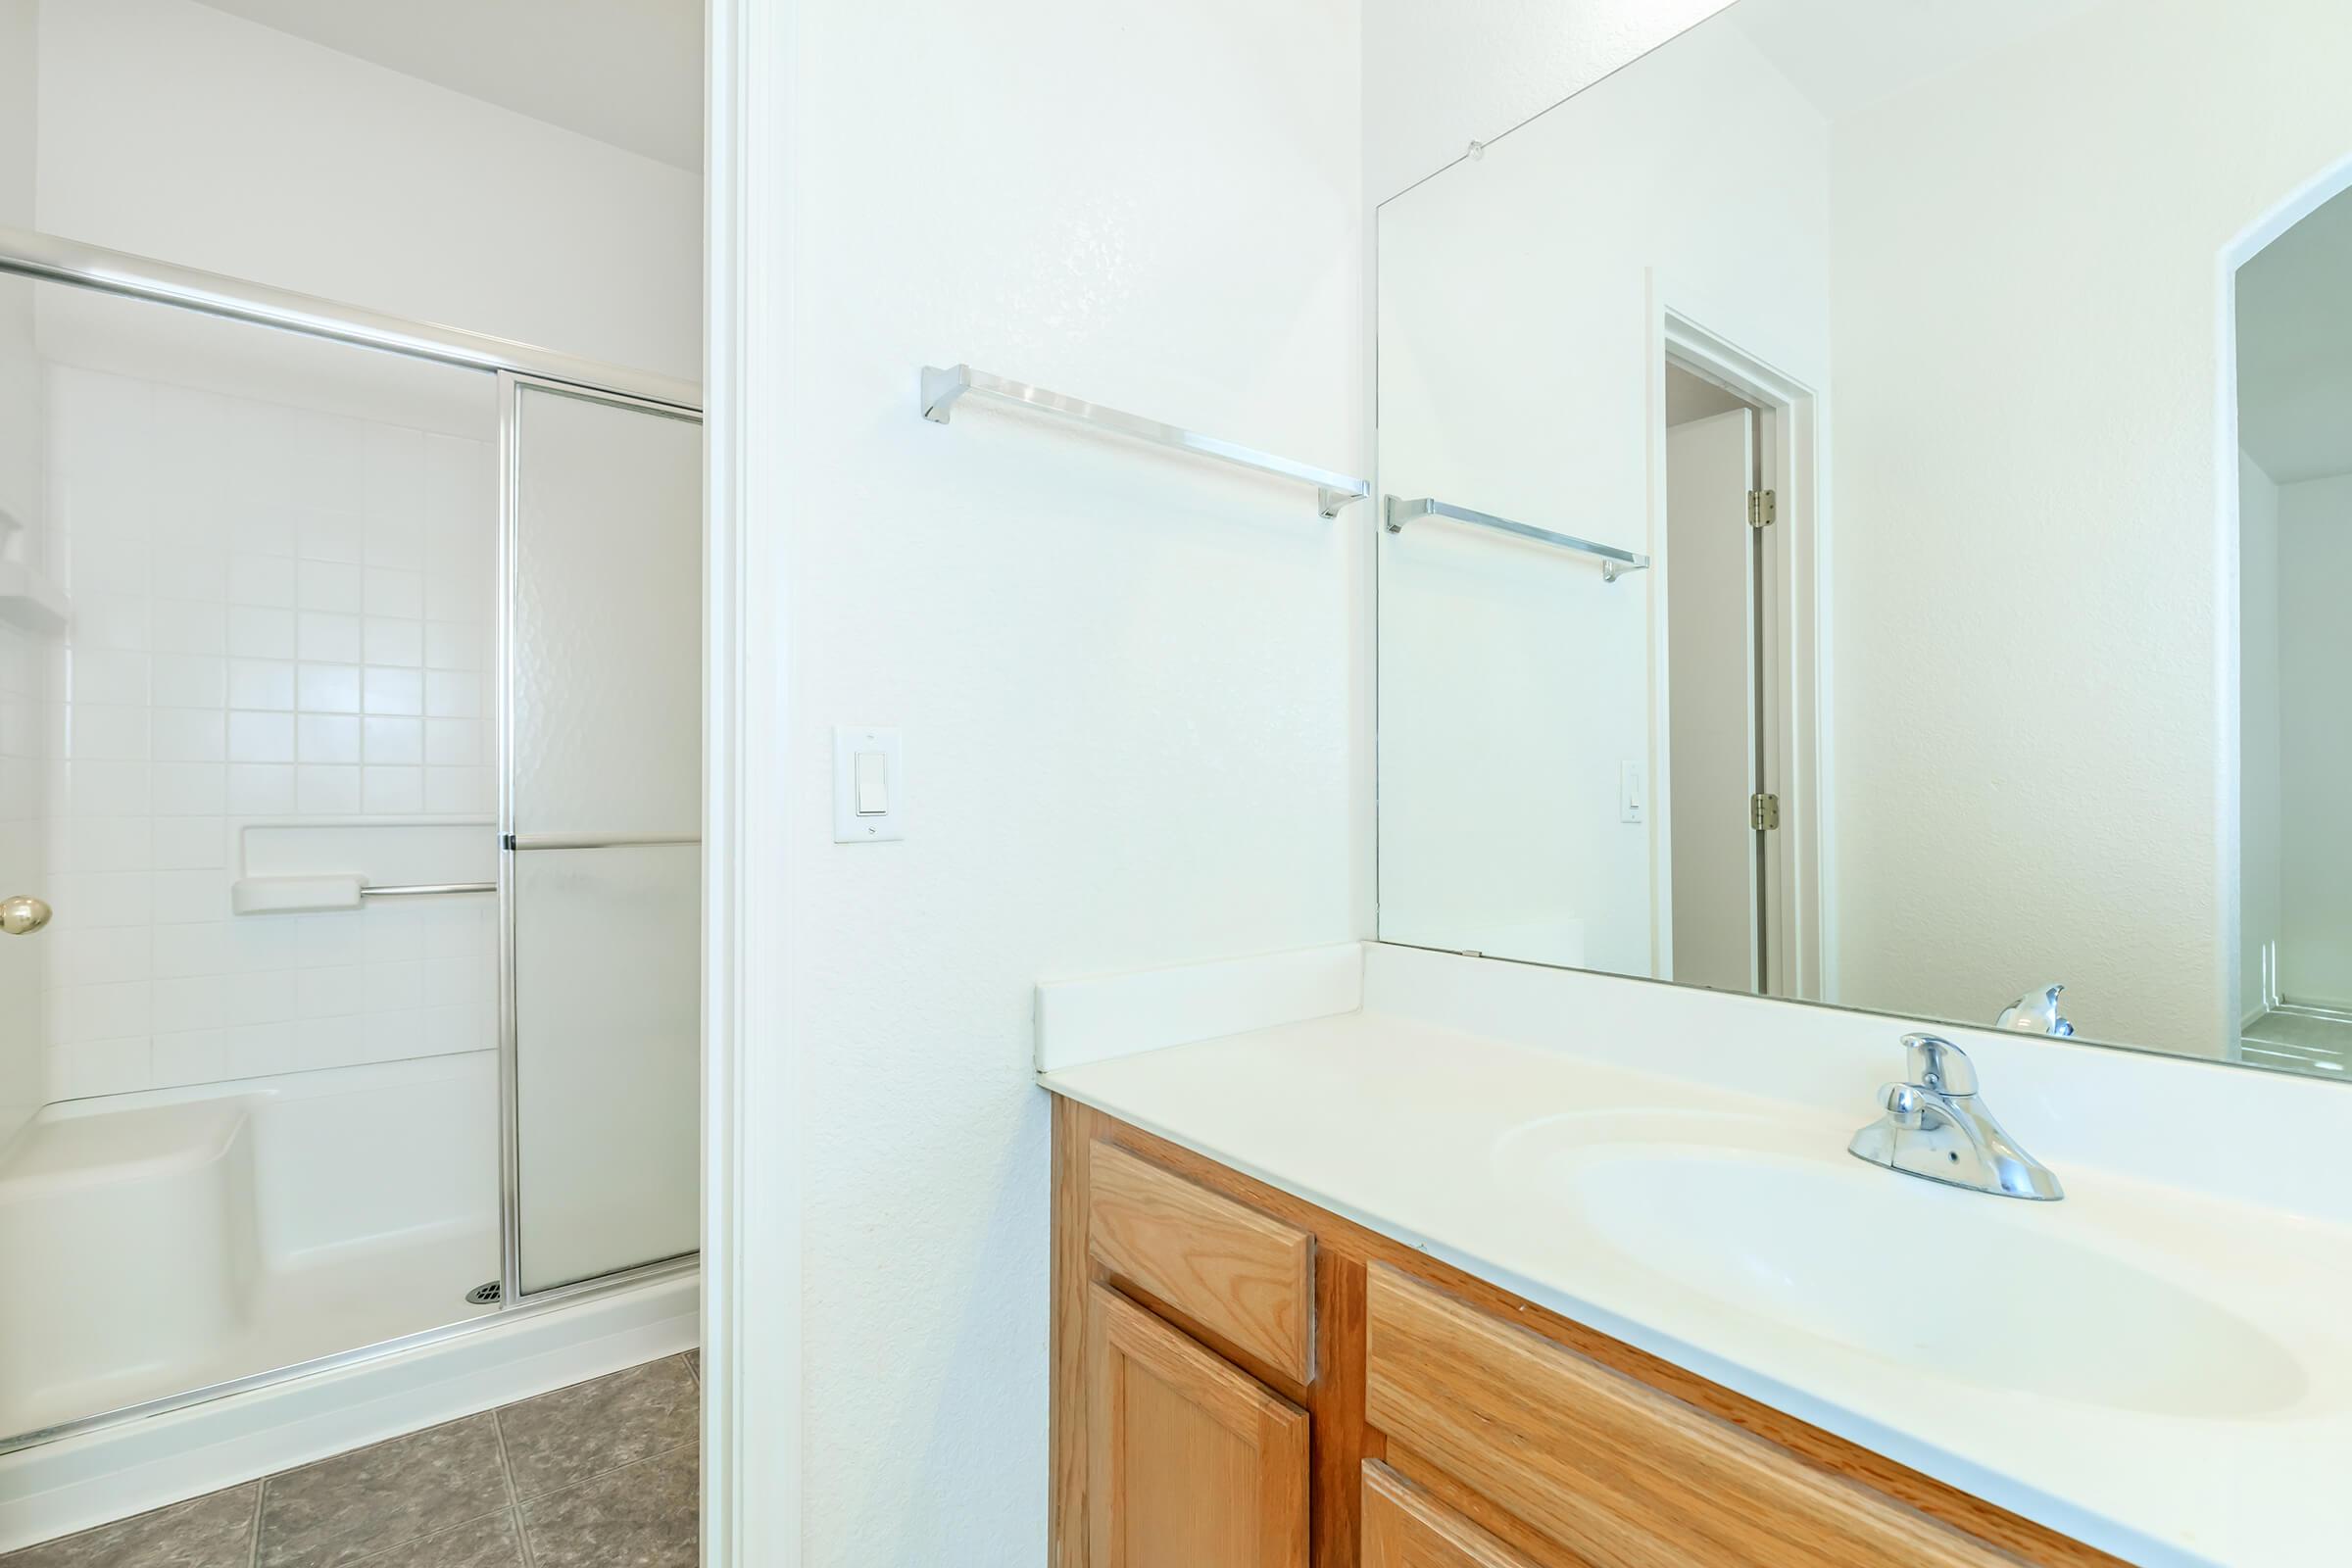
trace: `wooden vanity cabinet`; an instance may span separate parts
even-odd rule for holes
[[[1711,1383],[1087,1106],[1054,1102],[1052,1568],[2090,1568],[2119,1560]]]

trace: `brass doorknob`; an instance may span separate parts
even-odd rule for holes
[[[37,932],[50,921],[53,911],[47,903],[37,897],[19,895],[0,901],[0,933],[14,936]]]

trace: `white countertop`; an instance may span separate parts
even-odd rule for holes
[[[2060,1170],[2068,1198],[2045,1205],[1960,1192],[1844,1159],[1843,1142],[1868,1116],[1885,1020],[1873,1020],[1869,1060],[1836,1063],[1834,1095],[1810,1071],[1788,1074],[1804,1097],[1760,1093],[1775,1043],[1741,1044],[1704,1018],[1704,1041],[1673,1046],[1675,993],[1648,986],[1627,1005],[1662,1011],[1659,1040],[1640,1041],[1613,1017],[1580,1049],[1576,1023],[1545,1019],[1546,1039],[1509,1038],[1484,989],[1479,1032],[1432,1020],[1446,987],[1494,981],[1497,966],[1417,953],[1389,958],[1354,1010],[1152,1050],[1126,1040],[1119,1055],[1041,1071],[1042,1086],[1184,1146],[1575,1319],[1966,1491],[2139,1564],[2296,1568],[2344,1558],[2341,1488],[2352,1475],[2352,1229],[2339,1214],[2262,1202],[2262,1172],[2220,1194],[2170,1187],[2124,1160],[2095,1164],[2105,1117],[2066,1114],[2064,1099],[2083,1082],[2116,1085],[2104,1111],[2179,1093],[2212,1105],[2242,1093],[2248,1114],[2352,1116],[2352,1090],[2312,1084],[2316,1107],[2250,1073],[2022,1042],[2025,1057],[1965,1035],[1985,1073],[1985,1095],[2025,1145]],[[1884,1240],[1885,1263],[1985,1325],[1979,1370],[2035,1365],[2034,1325],[2046,1309],[2028,1281],[1938,1269],[1936,1204],[1977,1205],[1957,1217],[2016,1227],[2026,1256],[2052,1243],[2124,1264],[2115,1278],[2176,1287],[2257,1328],[2300,1364],[2301,1391],[2236,1412],[2191,1416],[2141,1409],[2132,1389],[2022,1393],[2008,1377],[1928,1376],[1815,1328],[1741,1307],[1738,1289],[1715,1294],[1612,1245],[1504,1155],[1515,1130],[1566,1115],[1719,1121],[1772,1155],[1781,1145],[1835,1180],[1889,1184],[1861,1195],[1922,1219],[1916,1246],[1897,1222]],[[1509,974],[1523,1003],[1560,987],[1590,1001],[1597,976]],[[2062,1306],[2131,1334],[2132,1298],[2082,1300]],[[1760,1038],[1780,1021],[1852,1017],[1777,1005],[1766,1009]],[[1744,1250],[1764,1258],[1811,1240],[1794,1231]],[[2202,1149],[2179,1159],[2185,1169],[2224,1169]],[[1715,1068],[1722,1052],[1744,1050],[1740,1072]],[[2240,1133],[2224,1102],[2213,1137]],[[2301,1123],[2271,1128],[2282,1139],[2311,1135]],[[2336,1140],[2334,1201],[2346,1182]]]

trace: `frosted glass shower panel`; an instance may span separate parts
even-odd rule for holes
[[[513,570],[514,813],[515,831],[653,836],[699,833],[701,783],[701,426],[690,419],[525,383],[516,388],[516,529]]]
[[[521,381],[514,386],[511,572],[511,887],[519,1289],[527,1294],[693,1251],[698,1233],[701,662],[701,427],[691,417]]]

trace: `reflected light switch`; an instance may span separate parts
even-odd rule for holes
[[[869,843],[902,840],[905,836],[906,780],[899,730],[847,726],[834,729],[834,841],[842,843]]]
[[[887,814],[889,807],[889,775],[886,756],[878,751],[859,751],[855,756],[854,771],[857,814],[863,816]]]

